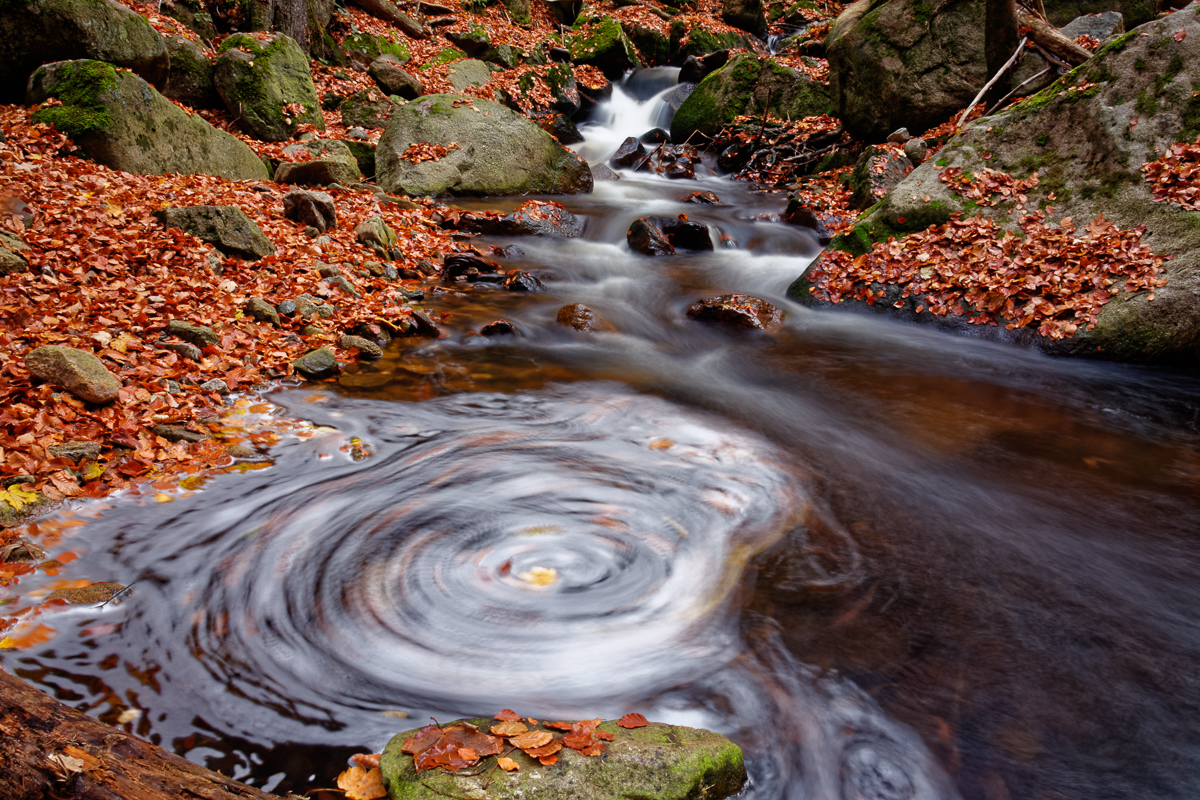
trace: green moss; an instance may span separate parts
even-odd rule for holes
[[[944,157],[935,160],[935,165],[940,167],[944,167],[948,165],[948,159]]]
[[[1040,147],[1044,147],[1048,144],[1049,140],[1049,136],[1045,133],[1040,133],[1035,139],[1035,144]]]
[[[1180,113],[1183,126],[1176,138],[1177,142],[1190,142],[1200,135],[1200,97],[1195,93],[1200,92],[1200,88],[1193,84],[1193,95],[1186,101],[1181,109]]]
[[[1141,71],[1146,68],[1146,64],[1145,60],[1139,57],[1134,64],[1134,69]]]
[[[853,229],[834,238],[830,245],[831,249],[844,251],[856,256],[868,253],[873,244],[893,238],[899,239],[905,236],[948,221],[955,210],[943,201],[933,201],[924,205],[917,211],[899,221],[891,222],[887,220],[887,203],[886,199],[865,212]]]
[[[437,53],[434,57],[418,68],[418,70],[423,70],[430,67],[447,63],[466,58],[467,54],[463,51],[454,47],[446,47]]]
[[[406,44],[396,42],[386,37],[370,34],[358,33],[345,37],[343,47],[347,53],[358,56],[359,60],[369,62],[385,54],[390,54],[396,57],[400,63],[407,63],[412,56]]]
[[[63,133],[74,138],[106,129],[112,125],[113,120],[106,107],[99,99],[99,94],[116,90],[119,84],[114,66],[99,61],[83,60],[63,65],[55,70],[56,82],[51,96],[57,98],[63,105],[41,108],[32,115],[33,121],[51,125]],[[36,83],[40,76],[45,74],[45,68],[40,68],[33,79]]]

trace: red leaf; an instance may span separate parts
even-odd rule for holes
[[[629,729],[644,727],[649,724],[645,716],[639,713],[627,713],[616,722],[618,726]]]

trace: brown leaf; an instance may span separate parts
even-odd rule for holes
[[[345,794],[348,800],[378,800],[387,796],[386,790],[383,783],[382,774],[380,768],[365,769],[360,766],[353,766],[339,775],[337,779],[337,785]]]
[[[522,717],[510,709],[503,709],[493,717],[502,721],[519,721]]]
[[[528,728],[524,723],[516,721],[506,721],[492,725],[489,732],[493,735],[509,737],[519,735],[527,732]]]
[[[639,713],[631,713],[624,714],[617,722],[618,726],[629,729],[644,727],[649,724],[645,716]]]
[[[518,763],[512,759],[507,757],[499,757],[497,760],[497,764],[506,771],[515,771],[521,769]]]
[[[554,738],[553,734],[547,731],[538,731],[534,730],[527,733],[512,737],[510,741],[511,744],[521,749],[535,748],[543,746],[549,743]]]

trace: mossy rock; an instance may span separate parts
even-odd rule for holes
[[[221,108],[223,104],[213,82],[214,66],[202,49],[193,42],[181,36],[170,36],[165,39],[170,58],[169,74],[163,93],[167,98],[177,101],[192,108]]]
[[[0,104],[22,102],[29,76],[42,64],[58,61],[92,59],[131,69],[160,90],[167,80],[169,59],[165,43],[144,18],[113,0],[1,0],[0,5]]]
[[[573,27],[573,32],[567,39],[567,47],[574,63],[596,66],[611,79],[620,77],[627,70],[643,66],[636,49],[617,21],[609,16],[580,15]]]
[[[381,55],[389,54],[395,57],[398,63],[402,65],[411,60],[411,56],[408,46],[402,42],[397,42],[387,37],[365,33],[358,33],[346,36],[342,43],[342,47],[351,59],[365,65],[369,64]]]
[[[400,104],[383,95],[377,90],[362,90],[340,102],[338,109],[345,127],[358,126],[367,129],[384,129]]]
[[[592,191],[592,179],[587,164],[576,154],[567,150],[530,120],[497,103],[458,95],[426,95],[398,109],[381,137],[376,153],[377,182],[386,192],[413,195],[514,195],[530,193],[575,193]],[[440,159],[413,164],[401,156],[415,141],[450,148]]]
[[[652,28],[640,24],[622,23],[622,29],[637,50],[643,62],[649,66],[665,65],[669,62],[671,55],[671,49],[669,37]]]
[[[719,69],[705,77],[679,106],[671,123],[672,141],[683,142],[698,134],[704,137],[712,137],[738,116],[762,114],[766,108],[773,117],[793,120],[828,112],[830,103],[826,87],[813,81],[808,77],[770,58],[759,58],[752,54],[741,54]]]
[[[235,137],[180,109],[138,76],[99,61],[83,60],[52,63],[39,68],[31,79],[27,102],[34,104],[56,97],[62,105],[43,107],[34,113],[33,120],[50,124],[71,137],[90,158],[109,167],[136,174],[197,173],[216,175],[233,180],[245,179],[260,180],[268,178],[266,168],[249,147]]]
[[[417,735],[418,729],[396,735],[385,747],[380,765],[391,800],[438,800],[447,796],[475,800],[635,800],[721,800],[741,792],[747,778],[741,749],[721,735],[706,730],[655,723],[636,729],[625,729],[607,721],[597,728],[613,735],[602,756],[588,757],[569,749],[559,750],[557,763],[545,767],[519,750],[509,755],[521,768],[512,772],[486,770],[477,775],[439,770],[416,773],[412,756],[400,751],[406,739]],[[495,721],[478,719],[468,721],[486,732]]]
[[[677,20],[671,24],[669,39],[670,54],[669,61],[672,65],[681,65],[689,57],[694,56],[698,58],[720,50],[745,50],[754,51],[756,39],[748,34],[737,31],[714,32],[698,24],[693,25],[690,29],[682,20]]]
[[[309,58],[294,40],[284,34],[273,34],[262,40],[248,34],[234,34],[223,41],[218,53],[214,75],[214,82],[223,101],[245,132],[263,141],[275,142],[289,140],[301,124],[312,124],[319,130],[324,130],[324,119],[311,75]],[[284,108],[293,104],[299,105],[299,112]]]

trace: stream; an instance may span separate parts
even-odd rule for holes
[[[131,496],[82,507],[58,548],[80,555],[56,575],[132,585],[116,603],[44,614],[56,637],[29,650],[0,652],[0,664],[65,702],[115,724],[127,707],[142,712],[124,727],[210,767],[279,793],[330,785],[350,752],[378,752],[393,734],[437,719],[490,715],[504,707],[544,719],[614,718],[626,712],[728,734],[746,751],[751,800],[1084,800],[1200,797],[1200,377],[1166,370],[1063,359],[858,313],[811,311],[786,300],[785,290],[821,249],[810,233],[777,221],[786,199],[712,174],[690,182],[625,171],[589,195],[554,198],[586,223],[581,238],[474,239],[474,244],[518,245],[503,266],[531,270],[548,288],[534,295],[459,283],[423,304],[447,315],[444,339],[394,341],[380,361],[349,366],[337,384],[275,390],[265,400],[312,425],[272,447],[272,468],[220,476],[167,504]],[[627,137],[660,125],[677,69],[635,74],[595,114],[577,151],[596,163]],[[715,250],[650,259],[630,252],[624,234],[635,217],[685,214],[724,237]],[[784,309],[785,327],[772,335],[693,322],[683,312],[695,299],[732,292],[757,295]],[[554,324],[558,308],[584,302],[618,331],[588,335]],[[517,336],[472,335],[498,317],[514,323]],[[511,210],[517,199],[461,202],[462,208]],[[682,203],[691,191],[714,191],[722,205]]]

